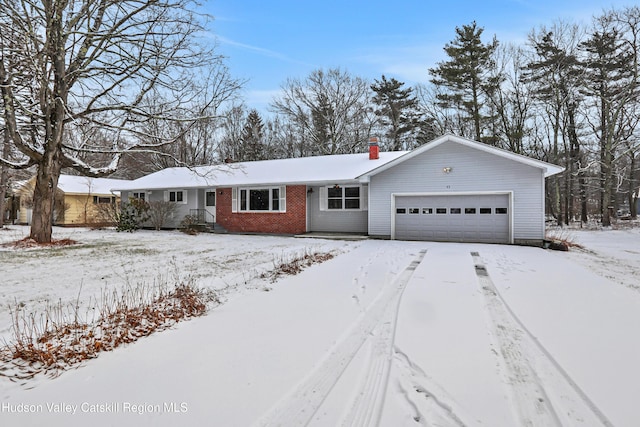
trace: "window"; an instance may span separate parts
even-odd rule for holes
[[[433,214],[433,208],[422,208],[422,214]]]
[[[328,209],[342,209],[343,205],[343,188],[339,187],[331,187],[327,189],[327,205]]]
[[[239,189],[239,193],[238,210],[242,212],[279,212],[285,210],[284,195],[285,192],[283,188],[279,187],[275,187],[271,188],[243,188]]]
[[[447,209],[445,208],[436,208],[436,214],[445,214],[447,213]]]
[[[362,191],[360,186],[347,186],[343,187],[338,185],[327,187],[320,190],[325,193],[321,193],[321,210],[360,210],[363,206],[365,202],[361,202],[361,195]]]
[[[507,214],[507,208],[495,208],[495,213],[498,214]]]
[[[450,208],[450,214],[461,214],[461,208]]]
[[[476,214],[476,208],[465,208],[465,209],[464,213],[467,214]]]
[[[360,209],[360,187],[345,187],[345,209]]]
[[[480,208],[480,214],[490,214],[492,213],[492,209],[490,208]]]
[[[133,192],[131,198],[136,199],[138,199],[144,201],[146,200],[146,196],[145,192]]]
[[[216,195],[215,190],[213,191],[207,191],[205,194],[205,202],[206,206],[211,207],[215,206],[216,204]]]
[[[187,203],[186,191],[182,190],[172,190],[170,191],[165,191],[165,201],[183,204]]]
[[[409,208],[409,214],[418,214],[420,213],[420,209],[418,208]]]
[[[93,196],[93,203],[96,204],[108,204],[115,203],[116,199],[115,197],[109,197]]]

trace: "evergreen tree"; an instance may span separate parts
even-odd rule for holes
[[[257,110],[253,109],[248,115],[241,135],[242,151],[240,154],[243,161],[248,161],[263,160],[268,158],[264,141],[264,124]]]
[[[494,38],[491,43],[484,44],[481,39],[484,29],[478,27],[475,21],[471,24],[456,28],[456,39],[445,45],[444,49],[450,60],[437,63],[437,67],[429,70],[432,76],[431,83],[444,89],[436,96],[442,107],[456,109],[466,115],[466,120],[471,122],[473,127],[472,134],[462,136],[471,136],[477,140],[482,141],[484,115],[483,110],[483,94],[489,90],[493,82],[489,75],[489,71],[494,67],[492,57],[498,45],[498,41]]]
[[[385,135],[390,141],[390,150],[396,151],[413,148],[411,142],[407,141],[407,137],[414,137],[411,139],[418,140],[415,136],[415,131],[419,129],[420,123],[418,109],[418,101],[414,94],[412,88],[402,88],[404,83],[392,78],[388,81],[383,74],[381,81],[375,80],[371,87],[375,94],[373,101],[377,106],[375,113],[381,123],[386,129]]]

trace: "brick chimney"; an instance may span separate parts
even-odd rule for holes
[[[376,137],[370,137],[369,140],[369,160],[374,160],[379,159],[379,153],[378,138]]]

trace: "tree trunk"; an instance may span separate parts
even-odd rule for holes
[[[61,166],[58,151],[45,153],[43,160],[38,166],[33,198],[33,209],[30,238],[39,243],[50,243],[52,239],[52,232],[54,209],[54,203],[56,191],[61,170]]]
[[[583,172],[580,172],[579,179],[579,187],[581,203],[581,223],[588,223],[588,210],[586,180]]]
[[[5,198],[7,193],[9,182],[9,176],[8,167],[0,164],[0,228],[4,228],[5,208]],[[5,129],[3,143],[2,156],[5,160],[9,158],[10,150],[10,145],[9,132]]]
[[[636,172],[636,156],[634,153],[630,153],[630,166],[629,181],[628,198],[630,215],[632,219],[637,219],[637,199],[635,191],[636,189],[636,182],[635,178]]]
[[[0,229],[4,227],[5,211],[5,199],[7,191],[8,185],[8,172],[6,166],[0,166]]]

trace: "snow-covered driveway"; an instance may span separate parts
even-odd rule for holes
[[[640,392],[640,292],[601,276],[575,262],[575,256],[534,248],[494,245],[380,241],[330,243],[343,252],[338,257],[230,300],[207,315],[107,354],[53,380],[39,378],[32,390],[0,382],[1,417],[5,425],[204,425],[222,426],[301,425],[324,426],[344,425],[539,426],[602,425],[635,426],[640,415],[636,402]],[[30,403],[34,414],[13,411]],[[223,236],[229,244],[246,236]],[[285,238],[273,240],[281,246]]]

